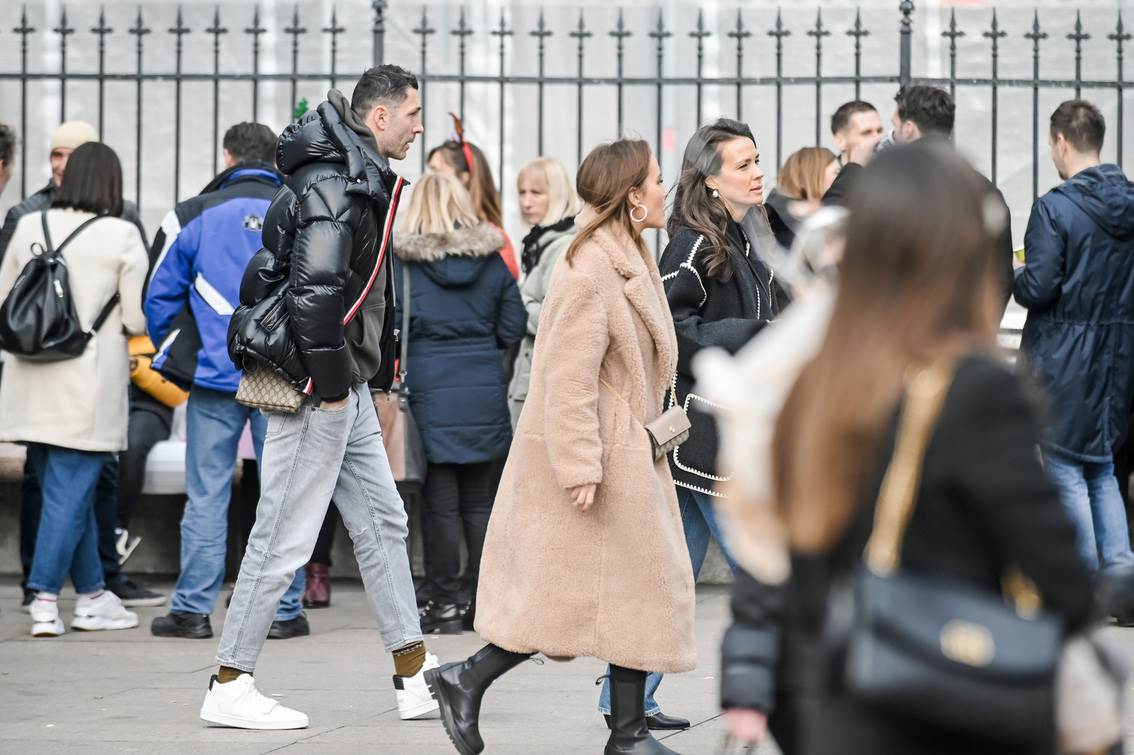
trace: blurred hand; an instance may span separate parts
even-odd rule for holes
[[[344,409],[347,404],[347,399],[342,399],[344,400],[330,402],[326,401],[321,401],[319,405],[319,409],[329,411],[338,411]]]
[[[858,144],[848,153],[848,161],[864,166],[868,165],[874,155],[878,139],[868,139]]]
[[[751,709],[727,709],[724,714],[726,730],[734,738],[745,744],[755,744],[761,742],[766,737],[767,723],[766,713]]]
[[[592,484],[575,487],[570,489],[569,488],[568,493],[572,500],[572,503],[578,508],[580,512],[585,513],[590,509],[594,502],[597,485]]]

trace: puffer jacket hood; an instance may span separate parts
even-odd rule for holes
[[[1114,164],[1103,164],[1081,171],[1054,190],[1063,194],[1111,236],[1121,240],[1134,239],[1134,183],[1127,179],[1120,167]]]
[[[395,242],[395,256],[401,260],[420,264],[423,272],[440,286],[447,288],[457,288],[470,286],[478,279],[486,263],[503,247],[503,239],[498,230],[485,222],[470,228],[458,228],[446,233],[410,234],[399,236]]]

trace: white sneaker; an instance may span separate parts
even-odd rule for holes
[[[310,720],[306,714],[286,707],[260,693],[251,674],[244,673],[232,681],[223,684],[213,675],[200,712],[200,718],[208,723],[237,728],[263,730],[277,730],[307,728]]]
[[[394,675],[393,681],[396,692],[399,716],[403,720],[435,717],[438,713],[438,704],[425,678],[425,671],[440,667],[439,661],[437,657],[427,652],[425,661],[423,666],[416,675],[409,677]]]
[[[33,622],[31,633],[33,637],[56,637],[62,635],[65,631],[64,624],[59,615],[58,605],[57,601],[49,601],[36,598],[27,606]]]
[[[72,628],[77,630],[94,631],[128,629],[137,627],[139,622],[137,614],[125,609],[120,599],[111,590],[103,590],[95,599],[84,595],[78,597],[72,622]]]

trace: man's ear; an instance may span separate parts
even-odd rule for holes
[[[374,131],[384,131],[389,126],[391,114],[385,105],[379,104],[374,107],[370,112],[368,120],[368,124]]]
[[[847,151],[847,140],[843,132],[839,131],[833,135],[834,142],[839,152],[843,153]]]

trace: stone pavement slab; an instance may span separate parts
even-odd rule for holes
[[[218,637],[211,640],[156,639],[148,633],[149,622],[166,608],[138,608],[142,626],[134,630],[92,633],[70,632],[57,639],[32,639],[27,615],[19,607],[20,590],[14,580],[0,581],[0,753],[223,753],[230,755],[273,752],[346,754],[373,753],[441,755],[455,752],[438,720],[402,722],[398,719],[391,680],[392,664],[369,617],[361,586],[355,582],[335,583],[333,608],[308,612],[313,632],[310,637],[267,643],[256,678],[261,691],[309,714],[312,724],[306,731],[258,732],[206,727],[197,716],[214,660]],[[485,700],[481,728],[489,753],[600,753],[608,733],[595,708],[598,690],[594,680],[605,671],[600,661],[582,659],[569,663],[527,662],[496,683]],[[695,723],[689,731],[667,735],[666,744],[682,753],[715,753],[723,733],[716,702],[720,639],[728,621],[728,591],[722,587],[702,587],[698,593],[696,629],[700,662],[698,671],[667,677],[657,696],[666,711],[688,717]],[[482,646],[475,633],[428,638],[429,649],[445,661],[461,659]],[[218,635],[224,619],[223,599],[211,621]],[[64,620],[68,624],[74,596],[60,599]],[[154,586],[168,593],[171,584]]]

